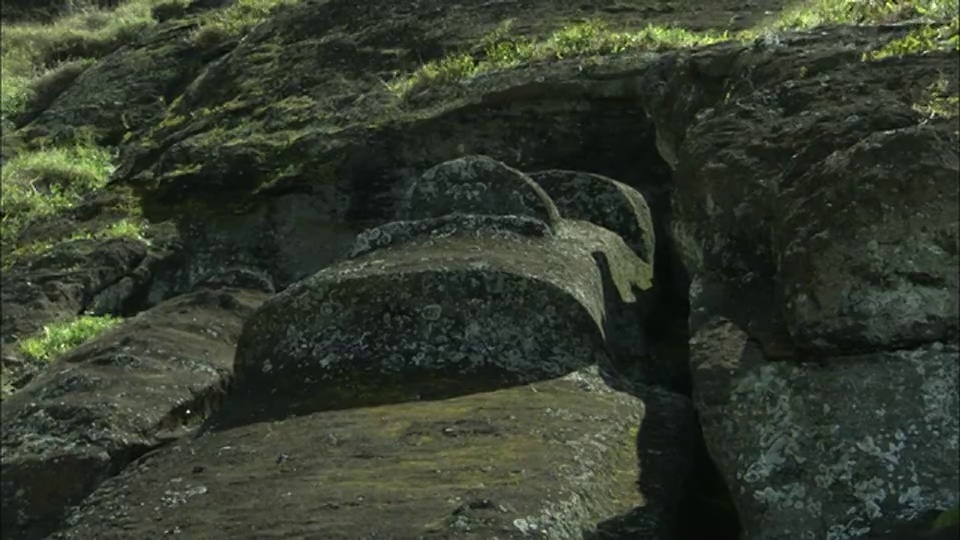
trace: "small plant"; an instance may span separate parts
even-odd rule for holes
[[[865,53],[862,58],[863,61],[874,61],[890,57],[899,57],[916,54],[922,54],[935,51],[958,50],[958,31],[957,18],[951,24],[938,26],[925,26],[912,31],[902,38],[891,41],[878,49]]]
[[[951,93],[949,87],[949,82],[941,72],[941,76],[926,89],[923,100],[913,105],[914,110],[928,118],[955,118],[960,116],[960,95],[956,92]]]
[[[122,321],[122,319],[111,316],[98,317],[85,315],[70,321],[53,323],[46,325],[40,334],[23,340],[19,345],[22,352],[29,357],[36,360],[49,361],[90,340]]]

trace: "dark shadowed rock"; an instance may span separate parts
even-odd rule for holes
[[[678,523],[680,505],[695,469],[695,454],[697,439],[696,413],[689,398],[655,387],[641,387],[637,393],[643,401],[645,410],[643,421],[637,435],[636,445],[640,471],[638,486],[644,504],[624,514],[610,519],[598,525],[596,532],[584,537],[590,540],[654,540],[684,538],[677,533],[682,524]]]
[[[637,493],[636,441],[645,409],[640,399],[608,389],[595,370],[585,370],[554,380],[449,399],[309,414],[273,423],[257,423],[207,434],[163,448],[106,483],[68,518],[70,526],[53,538],[155,537],[173,529],[190,538],[249,537],[373,538],[518,539],[523,538],[580,539],[600,522],[642,503]]]
[[[364,254],[322,271],[282,292],[263,306],[245,326],[238,348],[236,366],[239,401],[259,410],[250,413],[256,417],[456,395],[556,377],[592,363],[610,364],[604,339],[607,323],[605,294],[617,294],[621,303],[635,301],[634,291],[650,287],[651,270],[613,232],[585,222],[563,222],[558,225],[558,238],[529,236],[514,233],[515,218],[507,218],[499,230],[496,221],[480,222],[464,215],[438,224],[449,227],[443,235],[433,235],[423,222],[397,222],[362,237],[355,252]],[[407,242],[371,248],[371,238],[382,238],[385,230]],[[604,274],[595,262],[595,253],[606,257],[609,268]]]
[[[631,248],[647,263],[653,265],[656,241],[651,213],[646,201],[640,192],[620,182],[600,175],[578,171],[548,170],[528,174],[551,198],[563,218],[589,221],[618,233]]]
[[[201,278],[195,288],[219,289],[230,288],[264,292],[270,294],[276,293],[274,287],[269,277],[256,270],[239,267],[232,267],[214,271]]]
[[[432,218],[452,213],[525,216],[539,219],[551,227],[559,217],[557,209],[552,201],[542,188],[521,172],[486,156],[465,156],[438,165],[427,170],[408,190],[400,216],[404,219],[414,220]]]
[[[730,322],[716,318],[693,337],[691,348],[696,402],[709,452],[728,480],[747,538],[782,539],[854,538],[894,522],[911,520],[925,510],[955,505],[960,487],[960,458],[958,454],[958,356],[956,347],[937,344],[912,350],[823,359],[815,363],[767,362],[745,333]]]
[[[874,133],[848,148],[837,151],[794,182],[783,197],[791,202],[779,232],[779,271],[784,288],[786,321],[793,339],[805,349],[826,353],[907,347],[919,343],[956,340],[960,321],[960,271],[958,210],[960,206],[958,143],[954,126],[921,125]]]
[[[267,297],[264,293],[236,290],[202,291],[172,299],[128,321],[56,361],[46,372],[2,403],[2,528],[4,537],[39,538],[53,530],[66,507],[78,503],[107,478],[115,474],[133,460],[191,426],[195,426],[215,408],[231,371],[234,348],[243,320]]]
[[[105,241],[81,240],[60,244],[49,252],[14,266],[3,272],[2,301],[2,340],[6,342],[22,339],[37,331],[51,321],[73,317],[90,307],[95,297],[111,285],[136,272],[140,263],[147,257],[147,246],[142,240],[116,239]]]

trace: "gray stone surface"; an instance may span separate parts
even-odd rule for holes
[[[726,477],[744,526],[744,538],[761,540],[843,540],[863,537],[869,530],[902,521],[910,521],[929,508],[946,508],[956,504],[960,486],[960,457],[958,453],[958,353],[956,347],[933,344],[918,349],[835,358],[801,364],[766,361],[744,332],[727,320],[714,319],[693,337],[691,356],[695,387],[695,400],[710,454]]]
[[[538,219],[552,226],[560,216],[553,202],[540,186],[523,173],[489,157],[480,155],[470,155],[444,162],[429,169],[412,185],[407,193],[400,217],[412,220],[436,217],[452,213],[526,216]]]
[[[619,234],[638,256],[650,265],[654,265],[655,247],[656,240],[652,216],[648,204],[640,192],[620,182],[604,176],[580,171],[556,170],[547,170],[529,173],[530,178],[537,182],[554,202],[563,218],[589,221]]]

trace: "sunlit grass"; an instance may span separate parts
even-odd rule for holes
[[[238,37],[270,17],[273,12],[281,6],[295,4],[301,0],[236,0],[224,9],[210,12],[205,18],[201,27],[194,35],[193,39],[198,46],[207,47],[215,45],[227,39]]]
[[[114,169],[114,154],[108,150],[89,144],[78,144],[66,147],[57,147],[22,153],[3,165],[0,175],[0,241],[5,252],[14,249],[20,232],[30,221],[43,216],[51,215],[77,204],[85,196],[103,187]]]
[[[22,340],[19,344],[20,350],[27,356],[36,360],[50,361],[78,346],[96,337],[121,322],[123,319],[111,316],[96,317],[92,316],[80,316],[73,320],[57,322],[46,325],[40,334]]]
[[[33,96],[32,82],[65,61],[99,58],[136,39],[148,27],[155,24],[151,11],[154,6],[170,0],[133,0],[121,4],[113,10],[90,8],[57,19],[49,23],[27,22],[4,24],[0,38],[2,73],[0,77],[0,111],[5,127],[9,127],[12,118],[21,112]]]
[[[638,31],[617,31],[609,29],[603,22],[594,20],[562,27],[543,40],[536,40],[509,34],[512,21],[508,20],[481,40],[482,50],[477,54],[464,53],[446,56],[434,61],[426,63],[409,76],[388,83],[388,90],[401,97],[431,84],[455,82],[480,73],[513,67],[520,64],[538,61],[574,57],[620,53],[629,50],[655,51],[705,45],[731,39],[730,33],[717,31],[695,32],[684,29],[650,25]]]

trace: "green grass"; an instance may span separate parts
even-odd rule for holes
[[[715,31],[695,32],[681,28],[650,25],[637,31],[618,31],[609,29],[602,21],[595,20],[563,27],[544,39],[537,40],[510,34],[512,20],[506,21],[481,39],[479,50],[452,54],[424,64],[412,73],[385,84],[390,92],[401,99],[433,85],[458,82],[481,73],[509,68],[525,63],[554,59],[610,54],[633,50],[656,51],[702,46],[729,40],[749,41],[765,33],[807,29],[830,24],[879,24],[918,18],[948,23],[932,29],[922,29],[890,44],[877,55],[901,54],[957,47],[957,0],[924,0],[904,1],[882,0],[812,0],[794,4],[775,17],[752,28],[737,32]]]
[[[15,248],[18,236],[25,226],[35,219],[53,214],[73,206],[85,196],[103,187],[114,169],[113,152],[87,143],[79,143],[69,147],[57,147],[22,153],[5,164],[0,171],[0,183],[2,190],[0,201],[0,238],[5,252]]]
[[[239,37],[260,23],[264,21],[279,7],[296,3],[300,0],[235,0],[235,2],[224,9],[211,12],[206,16],[201,27],[193,36],[194,43],[198,46],[205,48],[215,45],[227,39]]]
[[[12,124],[12,118],[24,110],[33,97],[33,82],[64,62],[99,58],[136,39],[145,28],[155,23],[151,11],[154,5],[160,4],[167,0],[132,0],[122,4],[113,10],[89,9],[62,17],[50,23],[37,23],[33,22],[4,24],[0,43],[3,72],[0,78],[0,114],[6,129]]]
[[[27,356],[36,360],[49,361],[90,340],[122,321],[121,318],[110,316],[97,317],[91,316],[80,316],[73,320],[53,323],[45,326],[41,333],[35,336],[24,339],[19,344],[21,351]]]
[[[776,30],[804,30],[830,24],[876,24],[889,23],[917,18],[925,18],[933,20],[945,20],[957,17],[957,0],[808,0],[797,2],[784,10],[774,19],[761,26],[765,29]]]
[[[891,57],[900,57],[908,55],[921,54],[936,51],[960,50],[960,38],[958,38],[958,29],[960,25],[958,17],[954,16],[953,20],[946,25],[930,26],[921,27],[913,30],[902,38],[891,41],[878,49],[863,54],[863,61],[873,61]]]
[[[480,73],[513,67],[523,63],[566,58],[618,53],[630,50],[655,51],[705,45],[731,39],[731,35],[726,32],[694,32],[680,28],[674,28],[651,25],[637,31],[617,31],[609,29],[602,21],[592,21],[564,26],[543,40],[534,40],[520,36],[509,36],[511,21],[507,21],[481,40],[482,50],[472,54],[463,53],[447,56],[425,64],[410,75],[387,84],[388,89],[397,96],[401,97],[434,84],[455,82]]]

